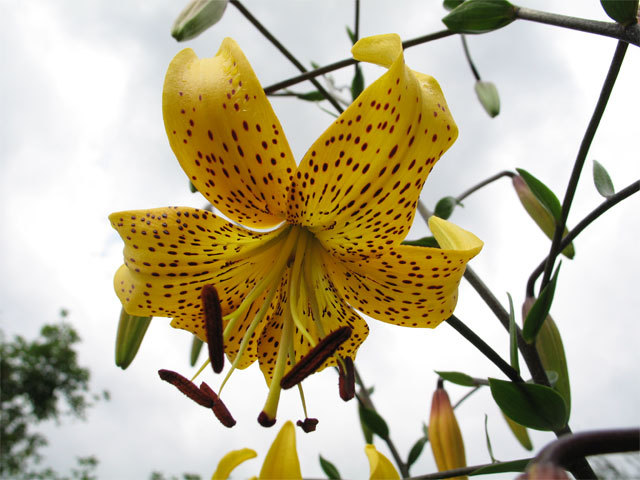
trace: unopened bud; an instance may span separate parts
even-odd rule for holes
[[[184,41],[194,38],[207,29],[219,21],[222,17],[227,6],[228,0],[192,0],[179,15],[172,28],[171,35],[178,41]]]
[[[496,117],[500,111],[500,100],[496,86],[491,82],[477,81],[475,85],[475,91],[481,104],[490,117]]]
[[[444,388],[439,384],[433,395],[428,429],[429,439],[435,460],[439,471],[442,471],[465,467],[466,465],[465,449],[460,429],[457,421],[448,395]]]
[[[542,464],[535,463],[530,467],[528,468],[526,472],[517,477],[516,480],[569,480],[569,476],[567,475],[566,471],[555,465],[546,463]]]
[[[550,239],[552,239],[555,231],[556,222],[552,214],[538,199],[521,176],[515,175],[512,179],[514,188],[523,206],[529,215],[546,235]],[[575,250],[571,242],[562,252],[566,257],[572,259],[575,254]],[[564,237],[568,232],[566,226],[563,235]]]
[[[121,309],[116,341],[115,352],[115,361],[116,365],[124,370],[132,363],[138,351],[146,332],[152,317],[141,317],[130,315],[123,309]]]

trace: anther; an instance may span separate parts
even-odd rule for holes
[[[257,420],[260,425],[264,427],[269,427],[273,426],[276,422],[276,418],[270,418],[263,410],[259,415]]]
[[[353,361],[351,357],[344,357],[341,362],[338,362],[339,374],[339,393],[341,398],[345,401],[351,400],[355,395],[355,374]]]
[[[180,390],[185,395],[200,405],[210,409],[213,405],[213,400],[199,389],[196,385],[186,378],[176,372],[162,369],[158,371],[158,373],[161,379],[171,384]]]
[[[328,358],[338,349],[340,345],[350,337],[352,331],[350,327],[344,326],[332,332],[324,338],[292,367],[292,368],[281,380],[280,385],[284,390],[295,386],[317,370],[324,362]]]
[[[305,421],[299,420],[296,422],[297,426],[301,427],[301,428],[305,433],[309,433],[315,431],[318,423],[318,419],[314,418],[305,418]]]
[[[218,293],[213,285],[203,285],[201,296],[205,318],[205,328],[209,354],[212,367],[215,373],[219,373],[223,370],[224,362],[223,328],[222,313]]]
[[[200,391],[210,399],[212,403],[211,407],[215,415],[220,422],[226,427],[230,428],[234,426],[236,422],[225,405],[215,392],[203,381],[200,386]]]

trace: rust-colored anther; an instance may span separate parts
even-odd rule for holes
[[[332,332],[321,340],[320,342],[295,364],[292,368],[281,380],[280,384],[283,389],[288,389],[298,384],[318,369],[324,362],[328,358],[335,353],[339,346],[349,338],[352,331],[350,327],[344,326]]]
[[[223,324],[222,312],[218,294],[214,286],[208,284],[203,286],[201,296],[205,318],[205,328],[209,354],[211,364],[214,372],[219,373],[223,370],[224,364]]]
[[[306,433],[308,433],[312,432],[316,430],[316,427],[319,421],[315,418],[305,418],[304,422],[303,420],[298,420],[296,424]]]
[[[271,418],[263,411],[259,414],[258,418],[258,422],[261,426],[265,427],[269,427],[273,426],[276,422],[276,418]]]
[[[355,395],[355,374],[353,360],[349,357],[344,357],[341,362],[338,362],[339,374],[339,393],[341,398],[345,401],[351,400]]]
[[[211,407],[213,412],[217,418],[225,427],[229,428],[233,427],[236,423],[235,419],[232,416],[226,406],[216,393],[203,381],[200,386],[200,391],[204,394],[211,399],[212,403]]]
[[[161,379],[171,384],[180,390],[185,395],[200,405],[210,409],[213,405],[213,400],[199,389],[196,385],[186,378],[176,372],[162,369],[158,371],[158,373]]]

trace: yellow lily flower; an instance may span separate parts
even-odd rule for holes
[[[283,426],[272,444],[263,463],[258,480],[285,479],[302,479],[301,471],[296,447],[295,428],[291,422],[287,421]],[[256,456],[256,452],[250,449],[243,449],[230,452],[221,459],[213,475],[211,480],[226,480],[229,476],[234,468],[243,462]]]
[[[234,41],[226,38],[214,58],[198,59],[192,50],[186,48],[172,60],[166,76],[163,95],[164,120],[171,147],[192,183],[230,221],[206,211],[181,206],[110,214],[111,223],[125,241],[124,264],[116,273],[114,283],[117,294],[129,315],[173,317],[171,325],[192,332],[206,342],[219,361],[211,360],[215,371],[222,370],[222,348],[232,363],[232,370],[245,368],[257,360],[270,390],[259,422],[267,427],[274,423],[281,388],[291,388],[311,373],[338,364],[346,382],[353,382],[352,361],[369,328],[356,309],[372,318],[397,325],[434,328],[453,313],[465,264],[481,250],[482,242],[472,234],[442,219],[432,218],[429,224],[442,249],[401,245],[412,223],[422,187],[431,169],[457,137],[457,130],[440,88],[433,78],[411,70],[405,65],[400,38],[393,34],[361,39],[351,50],[356,59],[380,64],[388,69],[322,134],[296,166],[282,128],[246,57]],[[345,400],[353,395],[353,388],[340,388]]]
[[[368,443],[365,447],[365,452],[369,461],[370,469],[370,480],[399,480],[401,477],[389,459],[377,450],[374,445]]]

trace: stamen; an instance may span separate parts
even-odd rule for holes
[[[205,329],[210,360],[214,372],[219,373],[223,370],[224,364],[224,349],[222,312],[219,297],[217,291],[213,285],[208,284],[203,286],[201,296],[205,318]]]
[[[299,305],[303,302],[303,297],[300,293],[300,286],[304,283],[302,280],[302,270],[301,268],[305,254],[306,249],[312,236],[303,232],[299,238],[296,246],[295,257],[291,273],[289,284],[289,303],[292,318],[299,332],[302,334],[312,347],[316,346],[317,342],[303,325],[302,320],[298,314],[302,310]]]
[[[225,405],[215,392],[203,381],[200,386],[200,391],[204,394],[210,399],[212,403],[211,407],[215,415],[222,424],[226,427],[230,428],[234,426],[236,422]]]
[[[210,363],[210,359],[208,357],[199,369],[191,379],[191,382],[195,382],[194,381],[202,372]]]
[[[291,388],[299,383],[318,369],[326,359],[333,355],[340,345],[350,337],[352,330],[349,326],[343,326],[325,337],[303,357],[293,367],[282,379],[280,384],[283,389]]]
[[[316,427],[319,421],[315,418],[305,418],[305,420],[303,421],[299,420],[295,423],[306,433],[309,433],[316,430]]]
[[[176,372],[162,369],[158,371],[158,373],[161,379],[173,385],[181,391],[185,395],[197,403],[207,408],[211,408],[213,405],[213,401],[209,396],[204,393],[194,384],[186,378]]]
[[[273,426],[276,422],[276,418],[270,418],[263,410],[259,415],[257,420],[260,425],[267,428]]]
[[[340,358],[338,363],[339,373],[339,393],[341,398],[345,401],[352,399],[355,395],[355,374],[353,361],[351,357]]]

